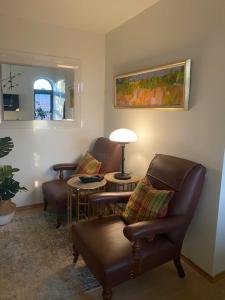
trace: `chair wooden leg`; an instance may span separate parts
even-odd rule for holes
[[[173,261],[174,261],[174,264],[177,270],[178,274],[180,278],[184,278],[185,277],[185,273],[183,268],[181,264],[180,257],[176,257]]]
[[[48,202],[46,198],[42,199],[44,200],[44,211],[46,211],[47,210]]]
[[[57,229],[61,226],[62,222],[62,217],[58,215],[57,216],[57,222],[56,229]]]
[[[73,246],[73,263],[76,263],[78,259],[79,255],[79,254],[74,244]]]
[[[111,300],[112,298],[112,289],[110,288],[103,288],[103,290],[102,294],[103,300]]]

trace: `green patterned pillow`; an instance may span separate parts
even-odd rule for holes
[[[135,223],[141,221],[146,221],[159,218],[165,217],[167,213],[168,209],[168,205],[174,194],[174,191],[162,190],[157,190],[150,186],[145,183],[145,180],[141,180],[136,187],[134,191],[130,197],[128,202],[123,213],[122,212],[122,217],[129,223]]]
[[[94,175],[99,173],[101,166],[101,162],[100,162],[93,157],[90,153],[86,153],[83,157],[79,162],[77,167],[75,171],[76,174],[81,174]]]

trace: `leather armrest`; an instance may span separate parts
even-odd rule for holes
[[[168,233],[174,230],[182,228],[181,227],[181,226],[185,225],[185,220],[184,216],[174,216],[170,217],[148,221],[144,221],[128,225],[124,227],[123,232],[126,238],[132,242],[133,242],[141,238],[152,238],[157,234],[163,234]]]
[[[64,178],[64,176],[63,171],[70,170],[75,170],[77,166],[77,164],[75,163],[63,163],[59,164],[56,164],[52,166],[53,170],[58,171],[59,171],[59,179],[63,180]]]
[[[68,170],[75,170],[77,166],[77,164],[75,163],[62,163],[60,164],[56,164],[52,166],[54,167],[52,167],[55,171]]]
[[[120,203],[127,203],[128,200],[132,192],[104,192],[102,193],[96,193],[88,196],[89,200],[90,201],[95,204],[101,204]]]

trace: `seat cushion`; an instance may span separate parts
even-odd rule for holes
[[[55,202],[62,201],[62,202],[67,201],[67,186],[65,181],[63,180],[53,180],[51,181],[50,181],[43,183],[42,188],[43,193],[45,198],[49,200],[47,201],[50,201],[54,199]]]
[[[43,194],[48,203],[52,209],[56,210],[57,214],[59,215],[63,215],[67,212],[68,192],[67,182],[68,178],[64,181],[65,180],[56,180],[50,181],[43,183],[42,188]],[[76,201],[73,196],[72,199],[72,205],[73,213],[76,209]],[[81,191],[80,193],[80,197],[84,197],[86,193]]]
[[[123,234],[124,222],[120,216],[110,216],[101,218],[84,221],[73,224],[73,239],[75,247],[81,255],[94,275],[103,286],[106,283],[112,287],[130,278],[130,275],[133,269],[133,265],[132,244],[127,240]],[[172,256],[175,250],[174,245],[162,236],[158,236],[151,242],[143,240],[141,254],[143,262],[143,270],[145,264],[149,266],[160,262],[169,260]],[[151,261],[147,261],[150,257]],[[163,251],[164,256],[161,256]]]

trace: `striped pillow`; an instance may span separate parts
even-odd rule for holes
[[[123,213],[122,212],[122,217],[129,223],[135,223],[141,221],[146,221],[159,218],[162,218],[166,216],[168,209],[168,205],[174,194],[174,191],[162,190],[155,190],[152,186],[146,185],[145,180],[141,180],[130,197],[128,202]]]
[[[83,158],[81,158],[75,171],[76,174],[81,174],[94,175],[99,173],[101,166],[101,162],[100,162],[93,157],[90,153],[86,153]]]

